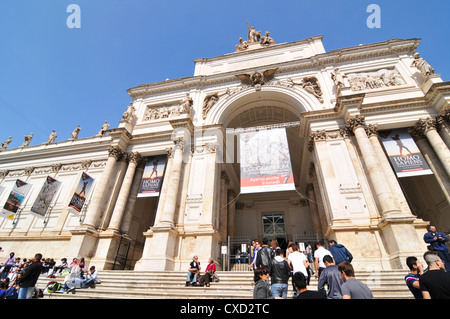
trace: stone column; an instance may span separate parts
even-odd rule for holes
[[[138,164],[136,169],[128,199],[126,206],[125,211],[122,222],[119,230],[123,233],[128,233],[130,226],[133,214],[134,207],[136,202],[138,193],[139,191],[146,162],[145,160],[141,160]]]
[[[181,138],[174,143],[176,143],[172,150],[172,164],[171,168],[170,173],[167,177],[168,187],[165,196],[164,208],[162,216],[160,221],[160,225],[163,226],[174,228],[175,224],[174,220],[180,182],[182,168],[183,158],[183,152],[185,143]]]
[[[423,133],[426,136],[443,166],[448,176],[450,176],[450,151],[449,149],[439,134],[436,129],[437,124],[435,119],[432,118],[420,119],[413,128]]]
[[[308,199],[309,206],[311,211],[311,215],[315,232],[318,234],[319,238],[322,238],[324,234],[323,233],[322,229],[327,227],[322,227],[321,224],[321,219],[319,215],[318,205],[314,190],[314,187],[312,183],[310,183],[306,185],[305,192],[306,196]]]
[[[126,155],[129,161],[128,165],[116,203],[108,229],[111,230],[119,231],[121,222],[123,217],[133,181],[133,180],[138,162],[143,158],[138,152],[134,152]]]
[[[412,213],[407,202],[400,185],[394,172],[387,158],[379,139],[377,125],[369,124],[366,129],[370,142],[375,153],[379,164],[380,165],[385,176],[388,184],[392,192],[393,197],[396,204],[401,209],[402,213],[408,215],[412,215]]]
[[[347,128],[354,133],[366,167],[369,174],[369,177],[379,203],[383,215],[399,214],[401,213],[400,209],[396,206],[391,190],[382,170],[380,170],[380,164],[370,142],[365,130],[366,126],[364,117],[359,115],[349,118],[346,124]]]
[[[421,131],[415,129],[411,129],[410,132],[411,136],[415,139],[416,144],[423,155],[433,173],[433,174],[449,204],[450,204],[450,177],[448,177],[445,170],[433,149],[428,141]]]
[[[223,239],[226,240],[228,233],[228,204],[227,206],[228,201],[227,186],[229,183],[229,179],[225,171],[221,171],[220,188],[220,199],[219,212],[218,210],[219,216],[219,227],[220,231],[219,231]]]
[[[447,146],[448,147],[450,148],[450,109],[445,111],[443,115],[441,115],[436,119],[438,126],[438,130],[443,139]]]
[[[105,196],[108,184],[111,177],[112,172],[116,163],[118,159],[122,156],[123,152],[119,147],[115,146],[111,146],[108,150],[109,156],[106,165],[101,177],[96,186],[90,205],[83,223],[83,225],[88,226],[95,228],[97,226],[100,210],[104,201]]]

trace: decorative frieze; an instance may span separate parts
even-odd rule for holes
[[[368,72],[352,73],[345,75],[350,85],[351,90],[354,91],[369,90],[381,88],[391,87],[405,84],[405,82],[397,70],[391,69],[380,69],[380,70]]]
[[[193,101],[188,92],[183,100],[179,102],[174,103],[170,104],[148,105],[144,115],[143,121],[150,121],[155,120],[172,118],[177,117],[183,114],[191,114]]]

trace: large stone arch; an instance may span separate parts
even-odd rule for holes
[[[317,99],[306,92],[299,90],[277,85],[263,85],[259,88],[253,87],[249,87],[218,101],[211,109],[204,121],[205,125],[221,124],[226,128],[229,122],[245,111],[260,106],[272,106],[286,110],[296,115],[297,118],[300,118],[301,113],[311,111],[320,108],[320,104]]]

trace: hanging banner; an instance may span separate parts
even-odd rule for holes
[[[240,175],[241,193],[253,193],[278,191],[295,190],[294,180],[292,170],[289,150],[285,128],[275,128],[277,129],[264,130],[252,132],[240,133]]]
[[[158,155],[160,156],[151,157],[147,162],[143,174],[139,191],[137,197],[155,197],[159,196],[163,179],[164,178],[165,168],[167,160],[167,155]]]
[[[79,182],[71,200],[68,207],[68,210],[73,213],[77,215],[79,214],[85,202],[89,192],[93,184],[94,180],[94,179],[84,172],[83,172]]]
[[[38,217],[44,217],[61,183],[53,178],[49,176],[47,176],[46,180],[33,205],[31,208],[31,213]]]
[[[424,157],[406,128],[401,129],[397,129],[379,132],[382,142],[397,177],[405,177],[423,175],[433,174],[432,170],[429,167]]]
[[[17,212],[21,204],[22,204],[32,185],[17,179],[13,188],[8,197],[1,213],[1,216],[12,220]]]

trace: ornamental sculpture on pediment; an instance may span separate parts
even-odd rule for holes
[[[418,69],[422,74],[422,75],[427,76],[434,74],[435,70],[422,58],[421,58],[419,53],[417,51],[414,55],[414,59],[411,65],[411,67],[414,67]]]
[[[79,131],[80,133],[81,129],[79,125],[77,125],[77,126],[71,134],[72,138],[70,139],[73,140],[78,139]]]
[[[250,27],[248,21],[247,22],[247,26],[248,32],[247,41],[244,41],[241,36],[239,39],[239,44],[235,45],[235,52],[239,52],[247,50],[251,45],[253,49],[254,48],[263,47],[269,46],[275,44],[275,40],[274,39],[270,37],[270,32],[266,31],[265,35],[261,37],[261,31],[257,31],[254,26]],[[260,44],[256,46],[256,47],[252,45],[255,44]]]
[[[107,131],[110,126],[107,122],[108,121],[104,121],[104,123],[101,128],[98,134],[97,135],[97,136],[101,136],[106,134]]]

